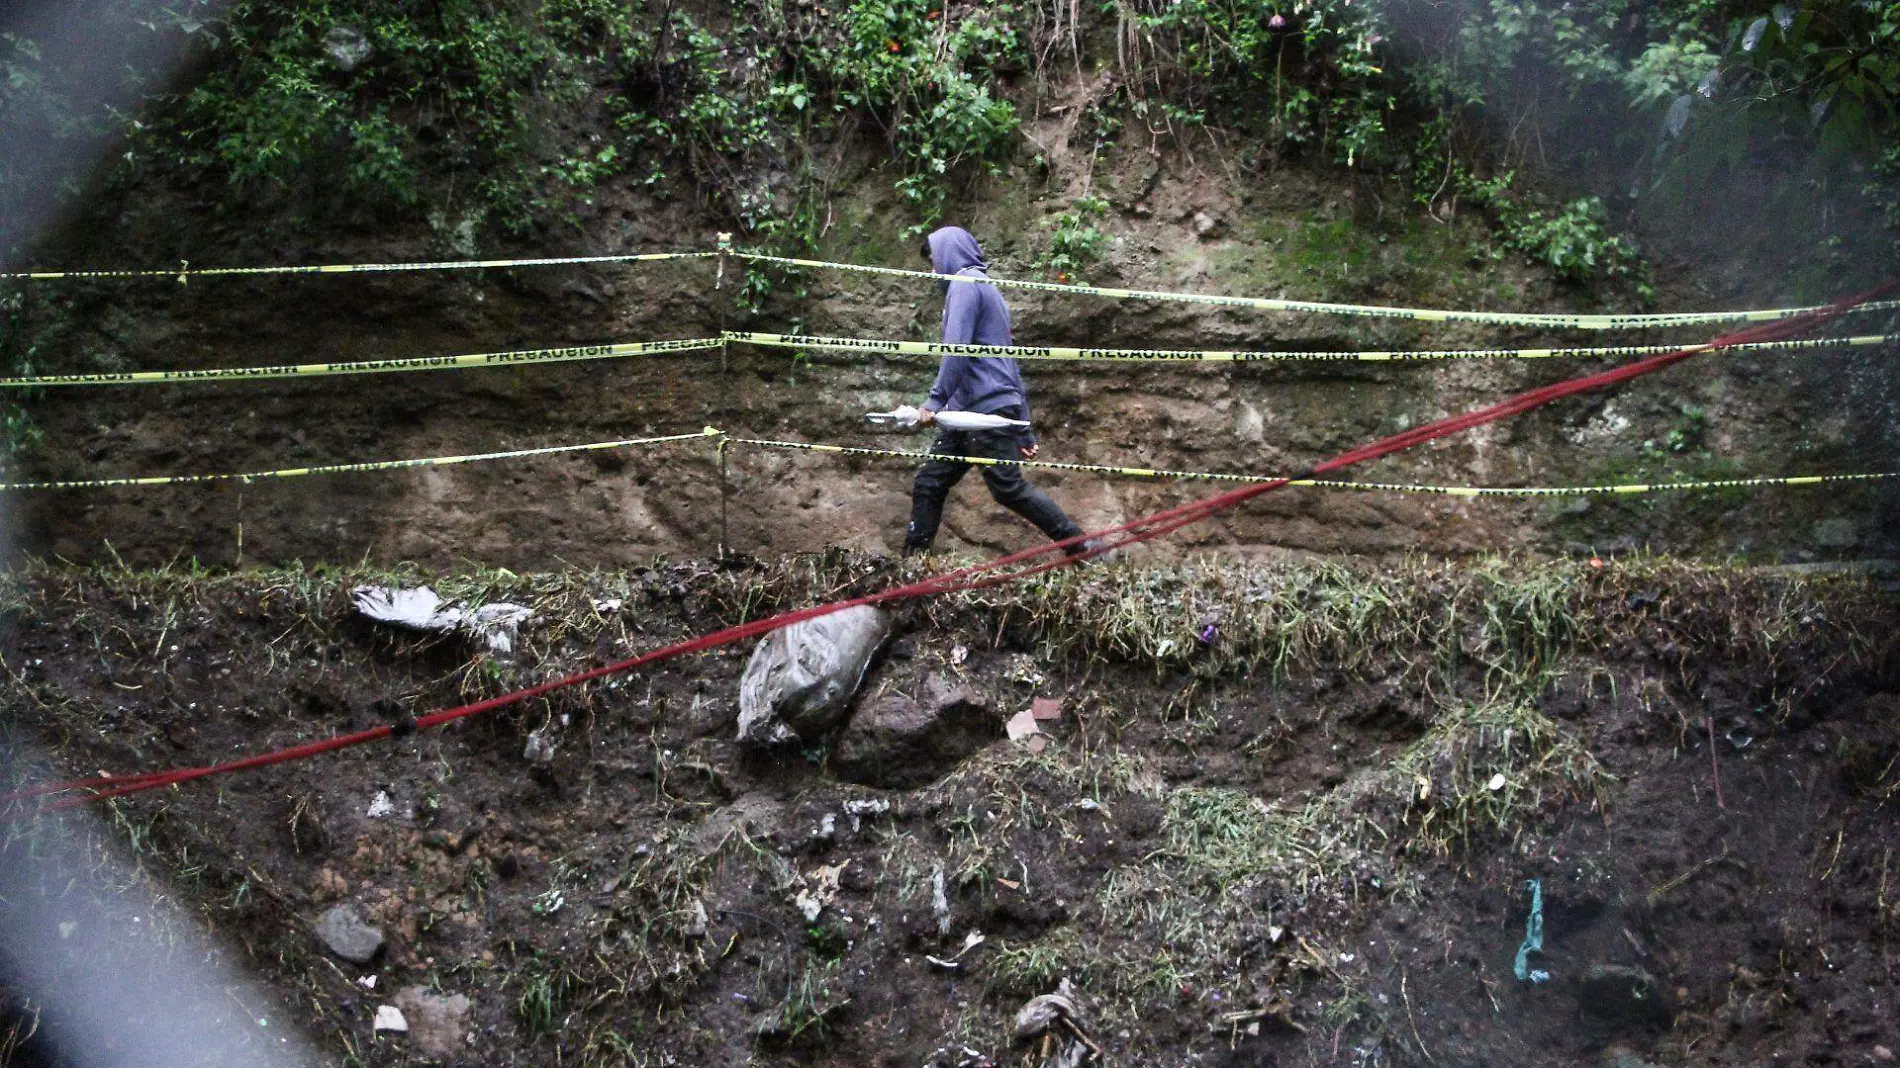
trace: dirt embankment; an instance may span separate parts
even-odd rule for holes
[[[362,1064],[970,1064],[1011,1061],[1010,1019],[1024,999],[1074,980],[1090,1030],[1114,1064],[1614,1064],[1879,1063],[1897,1050],[1894,861],[1900,741],[1894,588],[1634,559],[1593,567],[1526,563],[1111,567],[906,608],[857,705],[860,719],[894,701],[952,725],[934,735],[813,740],[790,752],[745,752],[730,741],[743,650],[725,650],[419,736],[118,802],[113,836],[258,968],[287,1006],[253,1014],[307,1029],[326,1056]],[[833,554],[728,570],[680,563],[590,574],[436,576],[437,589],[463,603],[514,600],[538,611],[512,661],[449,639],[414,640],[352,616],[346,590],[371,574],[31,571],[6,588],[8,745],[44,753],[36,778],[205,763],[461,702],[764,613],[891,582],[890,563]],[[363,965],[336,960],[313,926],[339,904],[380,930],[387,944]],[[444,1026],[374,1034],[375,1010],[407,987],[448,1003]],[[1040,753],[1002,738],[1002,722],[1040,696],[1062,703]],[[1534,900],[1542,902],[1543,946],[1513,972]],[[555,749],[546,763],[523,759],[533,732]]]
[[[45,436],[20,473],[46,479],[227,472],[490,451],[724,428],[739,436],[919,449],[925,438],[869,433],[860,414],[921,397],[935,369],[928,358],[809,354],[735,346],[727,353],[671,354],[566,365],[283,381],[51,390],[26,402]],[[697,336],[731,327],[905,339],[934,338],[938,299],[928,283],[831,274],[777,280],[756,314],[732,306],[738,271],[716,292],[710,262],[611,268],[556,267],[493,273],[304,276],[139,283],[44,283],[25,312],[39,370],[81,372],[368,359]],[[710,446],[687,444],[620,452],[253,483],[52,492],[12,496],[23,550],[76,560],[280,564],[298,559],[541,567],[627,564],[656,552],[709,554],[721,540],[720,479]],[[1093,281],[1135,287],[1407,305],[1543,311],[1611,307],[1517,262],[1471,214],[1448,226],[1426,218],[1391,191],[1289,166],[1261,174],[1213,174],[1167,146],[1108,152],[1090,179],[1113,206]],[[1550,485],[1891,469],[1900,459],[1895,387],[1879,349],[1706,357],[1611,394],[1582,398],[1355,472],[1363,480],[1449,484]],[[1027,366],[1048,460],[1202,471],[1285,473],[1367,440],[1606,362],[1567,360],[1285,365],[1034,363]],[[1561,553],[1638,546],[1775,560],[1895,555],[1894,491],[1878,486],[1532,502],[1297,489],[1179,537],[1181,546],[1385,554],[1530,546]],[[1205,349],[1447,348],[1704,340],[1704,335],[1555,334],[1264,314],[1178,305],[1013,293],[1018,339],[1028,343]],[[910,470],[901,462],[738,447],[729,454],[725,540],[738,551],[891,550],[900,537]],[[64,265],[416,260],[473,254],[452,227],[265,243],[190,195],[142,188],[58,247]],[[1027,276],[1080,177],[1016,166],[975,190],[960,215],[987,244],[1001,272]],[[604,189],[580,233],[481,253],[621,252],[711,247],[716,225],[693,206]],[[916,267],[879,170],[866,166],[839,179],[831,259]],[[1037,477],[1087,526],[1105,525],[1196,496],[1201,485],[1047,472]],[[949,517],[946,545],[1001,550],[1030,536],[972,485]],[[1810,300],[1778,289],[1703,291],[1695,267],[1663,265],[1660,304],[1673,310]]]

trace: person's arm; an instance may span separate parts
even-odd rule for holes
[[[962,385],[970,371],[970,357],[958,355],[944,356],[937,377],[919,411],[930,413],[934,419],[934,412],[941,411]],[[929,420],[919,420],[924,425],[929,425]]]
[[[973,284],[952,282],[947,285],[941,341],[946,344],[968,344],[973,340],[980,307],[980,297]],[[949,355],[943,360],[936,380],[920,410],[920,425],[930,425],[936,412],[941,410],[962,385],[970,371],[970,356]]]

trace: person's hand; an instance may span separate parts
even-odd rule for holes
[[[936,424],[936,412],[926,407],[919,407],[918,412],[917,425],[924,427],[930,426]]]
[[[1023,459],[1028,460],[1034,459],[1037,455],[1039,451],[1039,446],[1035,444],[1029,444],[1031,445],[1019,446],[1019,451]]]

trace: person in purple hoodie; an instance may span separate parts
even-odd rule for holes
[[[919,424],[932,425],[938,411],[967,411],[1026,421],[1031,419],[1025,389],[1016,360],[1010,357],[946,355],[920,412]],[[941,340],[947,344],[1011,345],[1010,311],[994,285],[944,282],[945,298]],[[1060,507],[1026,481],[1019,465],[982,465],[981,473],[994,499],[1031,522],[1052,540],[1060,541],[1084,532]],[[904,544],[905,556],[928,550],[937,536],[947,495],[972,465],[961,460],[931,459],[919,468],[913,484],[911,517]],[[939,456],[979,456],[1005,460],[1032,459],[1037,453],[1037,441],[1032,429],[1026,427],[984,431],[943,430],[929,451]],[[974,236],[960,227],[943,227],[928,235],[923,250],[937,274],[986,279],[986,265]]]

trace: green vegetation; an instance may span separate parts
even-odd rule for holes
[[[136,115],[86,107],[71,61],[15,34],[0,40],[0,108],[8,123],[54,143],[118,133],[127,139],[119,174],[166,166],[216,178],[282,212],[315,223],[386,216],[474,219],[505,232],[561,221],[575,226],[609,186],[705,200],[759,245],[809,250],[832,222],[831,191],[868,157],[915,232],[939,222],[959,182],[1005,163],[1020,143],[1020,112],[1074,86],[1097,158],[1131,124],[1178,137],[1204,127],[1226,131],[1223,155],[1294,154],[1400,180],[1436,215],[1474,204],[1496,223],[1502,244],[1574,281],[1647,286],[1636,248],[1614,231],[1602,194],[1637,195],[1664,205],[1709,189],[1711,178],[1768,167],[1792,176],[1779,207],[1804,208],[1811,188],[1860,191],[1870,209],[1900,222],[1900,154],[1891,149],[1900,94],[1900,15],[1893,6],[1845,0],[1763,6],[1760,0],[1576,0],[1486,0],[1465,9],[1346,0],[1127,0],[1091,8],[936,0],[841,0],[834,6],[772,0],[729,6],[630,0],[554,0],[527,6],[492,0],[237,0],[222,11],[207,0],[102,0],[99,42],[160,39],[184,51],[202,73],[178,92],[161,92],[153,70],[126,73],[147,101]],[[1071,276],[1098,255],[1108,200],[1086,192],[1056,221],[1041,268]],[[1589,175],[1579,185],[1620,187],[1546,202],[1509,186],[1534,161],[1541,174]],[[1,209],[37,178],[27,160],[0,160]],[[755,300],[770,283],[752,278],[744,291]]]

